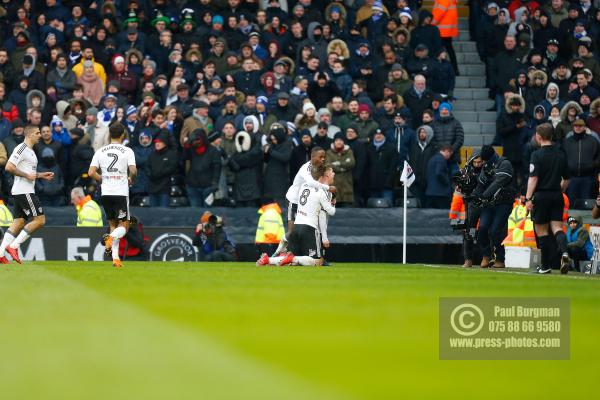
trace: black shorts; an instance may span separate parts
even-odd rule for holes
[[[296,216],[297,210],[298,205],[296,203],[292,203],[286,200],[287,206],[287,220],[292,222],[294,221]]]
[[[299,224],[294,226],[294,228],[288,239],[290,252],[297,256],[309,256],[315,258],[322,258],[321,247],[321,237],[317,230],[311,226],[302,224]]]
[[[108,195],[101,197],[101,201],[106,215],[107,220],[112,220],[129,221],[130,217],[129,206],[129,201],[128,196],[118,196]]]
[[[14,200],[15,202],[13,210],[13,218],[16,219],[22,218],[27,220],[34,217],[44,215],[43,208],[40,201],[38,197],[34,192],[30,194],[25,194],[13,195]]]
[[[536,224],[546,224],[552,221],[562,221],[563,219],[564,200],[562,192],[536,192],[533,197],[532,221]]]

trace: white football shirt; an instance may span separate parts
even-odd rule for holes
[[[312,169],[312,165],[310,161],[309,161],[302,166],[297,173],[293,181],[292,186],[288,190],[286,194],[286,198],[289,202],[294,204],[298,204],[299,195],[301,186],[305,183],[314,188],[320,188],[328,190],[330,186],[322,184],[314,179],[311,174]]]
[[[37,169],[38,160],[35,152],[24,143],[20,143],[13,151],[8,161],[15,165],[18,171],[25,173],[36,173]],[[13,185],[11,191],[12,195],[28,194],[35,193],[35,182],[23,177],[15,176]]]
[[[335,214],[335,208],[332,204],[326,190],[322,188],[315,188],[305,183],[300,188],[300,194],[298,198],[298,205],[296,217],[294,224],[308,225],[318,230],[319,230],[319,215],[322,209],[329,215],[332,216]]]
[[[97,167],[102,177],[102,181],[101,188],[103,196],[111,195],[114,196],[129,196],[128,171],[128,167],[136,165],[134,153],[131,148],[122,145],[117,143],[112,143],[102,147],[96,151],[91,162],[91,166]]]

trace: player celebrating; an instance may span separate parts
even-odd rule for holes
[[[320,215],[323,210],[330,216],[335,215],[335,208],[332,204],[331,196],[328,191],[322,188],[315,188],[307,182],[300,187],[300,193],[294,228],[289,238],[291,251],[284,256],[278,257],[269,257],[264,253],[256,264],[261,265],[274,264],[285,265],[322,265],[321,238],[319,231],[323,232],[324,228],[320,226],[321,220]],[[329,187],[333,182],[335,174],[330,166],[320,165],[312,169],[312,178],[318,181],[321,185]],[[300,255],[295,257],[294,253]]]
[[[319,183],[312,177],[311,172],[314,168],[323,165],[325,161],[326,154],[325,150],[317,146],[312,149],[311,154],[311,160],[301,166],[295,177],[291,187],[287,191],[286,196],[287,202],[288,236],[292,233],[299,200],[301,186],[305,183],[313,188],[320,188],[332,193],[336,193],[336,187]],[[288,242],[285,235],[279,244],[277,249],[273,255],[275,257],[286,251]]]
[[[103,238],[106,254],[112,254],[113,265],[119,269],[122,265],[118,252],[120,239],[126,234],[129,227],[129,186],[135,178],[137,171],[134,153],[130,148],[122,145],[126,132],[124,126],[119,123],[115,123],[109,127],[110,143],[97,150],[92,159],[88,174],[92,178],[101,183],[102,198],[101,202],[106,214],[110,229],[110,234],[105,234]]]
[[[35,192],[35,183],[36,179],[52,180],[55,174],[51,172],[36,173],[38,160],[32,148],[41,138],[40,128],[33,126],[27,126],[24,131],[25,137],[23,142],[14,149],[6,165],[5,170],[15,176],[11,192],[15,202],[14,213],[14,220],[6,232],[0,246],[0,263],[5,264],[10,263],[5,256],[5,252],[9,253],[15,262],[21,264],[18,252],[19,246],[24,242],[36,231],[45,225],[45,216],[40,202]],[[29,219],[33,220],[26,224]]]

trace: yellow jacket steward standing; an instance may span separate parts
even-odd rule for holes
[[[0,200],[0,226],[5,227],[6,227],[10,226],[13,221],[13,216],[10,210],[5,204],[3,200]]]
[[[77,221],[77,227],[103,227],[102,212],[100,206],[88,195],[78,204],[76,206],[78,218]]]
[[[283,222],[281,215],[281,209],[277,203],[272,203],[264,206],[259,209],[258,213],[261,214],[258,224],[256,233],[255,242],[257,244],[278,244],[283,237],[285,233]]]
[[[459,33],[458,28],[458,13],[456,0],[435,0],[435,2],[432,11],[433,19],[432,24],[437,26],[440,32],[441,38],[449,38],[458,37]]]

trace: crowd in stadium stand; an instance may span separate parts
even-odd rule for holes
[[[119,121],[127,128],[128,144],[135,153],[139,174],[130,192],[131,203],[158,206],[257,206],[266,199],[284,203],[285,192],[299,167],[308,160],[312,146],[326,148],[328,161],[334,166],[339,205],[365,206],[370,198],[384,198],[391,206],[399,202],[399,176],[405,160],[412,164],[417,180],[411,190],[424,207],[449,203],[452,191],[450,175],[456,168],[465,133],[460,122],[453,117],[454,87],[458,70],[451,40],[459,35],[455,0],[437,0],[430,12],[417,0],[353,0],[335,1],[291,0],[64,0],[16,1],[0,0],[0,162],[2,169],[13,149],[23,140],[24,125],[39,125],[43,138],[35,147],[41,171],[54,171],[56,179],[37,183],[36,191],[46,206],[66,205],[70,188],[81,185],[93,196],[96,189],[86,174],[93,152],[108,142],[108,125]],[[531,141],[536,124],[547,121],[555,127],[555,141],[565,148],[573,177],[569,195],[573,199],[595,197],[597,168],[600,160],[600,65],[597,58],[600,17],[597,0],[535,2],[520,0],[490,2],[470,1],[470,33],[486,66],[487,84],[498,115],[495,145],[504,146],[504,154],[519,172],[519,184],[527,178],[529,158],[537,145]],[[10,190],[12,175],[3,172],[2,189],[5,199]]]

